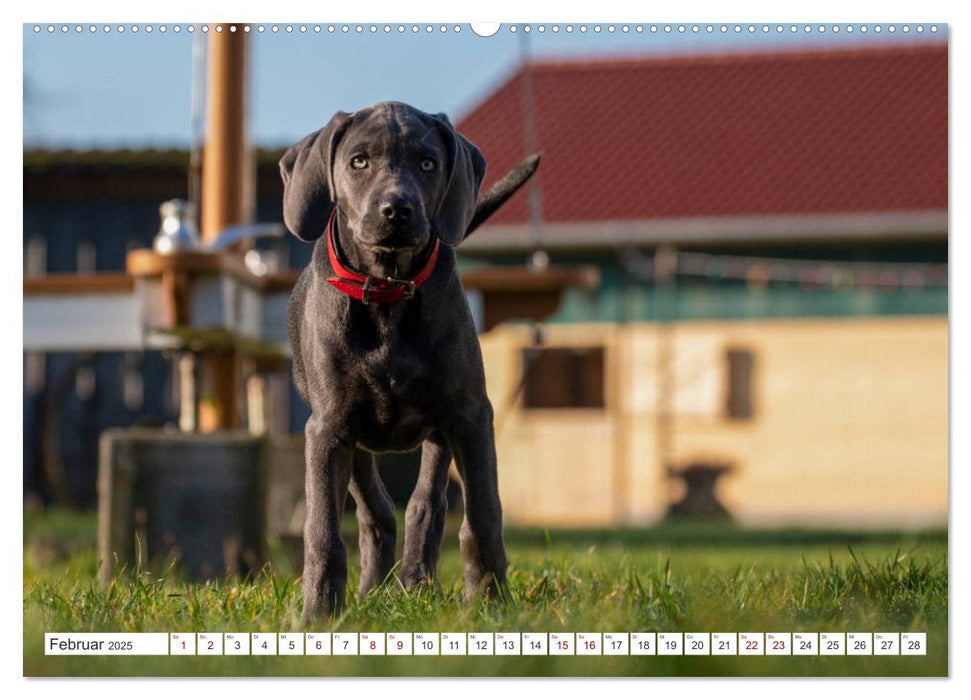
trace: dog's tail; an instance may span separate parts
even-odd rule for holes
[[[536,153],[527,157],[506,175],[498,181],[485,193],[479,197],[473,217],[465,233],[463,239],[467,237],[496,211],[531,178],[538,168],[540,160],[540,154]]]

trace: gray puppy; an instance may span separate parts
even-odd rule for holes
[[[453,247],[507,200],[536,171],[538,156],[530,156],[479,199],[486,163],[478,148],[454,130],[445,115],[430,115],[402,103],[386,102],[352,113],[339,112],[326,126],[291,148],[279,162],[284,183],[284,219],[290,231],[305,241],[317,240],[311,262],[295,284],[287,314],[296,388],[313,410],[306,426],[306,514],[303,582],[305,622],[344,607],[348,556],[339,531],[347,490],[354,496],[359,527],[362,594],[385,579],[394,564],[396,528],[393,505],[377,473],[371,453],[422,448],[420,475],[407,507],[401,579],[407,587],[435,579],[445,520],[448,468],[453,455],[464,484],[465,517],[459,534],[467,600],[485,593],[498,597],[504,591],[506,564],[497,480],[492,408],[486,394],[483,364],[473,321],[457,273]]]

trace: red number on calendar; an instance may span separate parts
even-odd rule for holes
[[[785,648],[785,642],[782,640],[778,640],[773,642],[773,649],[776,650],[784,650]]]
[[[748,650],[757,650],[758,648],[758,642],[755,640],[751,640],[746,642],[746,647],[744,647]]]
[[[557,642],[557,647],[562,650],[568,650],[569,648],[569,644],[568,640],[562,640]]]
[[[588,650],[595,650],[596,648],[596,642],[593,640],[589,640],[585,642],[585,648]]]
[[[402,650],[404,645],[403,646],[403,641],[398,640],[396,644],[396,648],[399,650]]]
[[[371,640],[369,647],[371,650],[375,650],[376,648],[376,641]]]
[[[186,647],[184,639],[181,644],[182,644],[182,648],[185,649]]]
[[[207,649],[211,651],[212,650],[214,650],[214,645],[213,641],[210,640],[208,643]]]

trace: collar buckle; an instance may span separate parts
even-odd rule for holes
[[[402,285],[402,294],[404,299],[409,299],[413,297],[417,286],[413,280],[403,279],[397,279],[389,277],[385,280],[390,284]]]
[[[391,286],[396,285],[400,288],[401,299],[410,299],[414,297],[417,286],[413,280],[402,279],[398,279],[390,277],[382,278],[376,278],[371,276],[367,276],[364,281],[362,287],[362,296],[361,301],[365,304],[371,303],[371,292],[376,289],[382,292],[388,292]]]

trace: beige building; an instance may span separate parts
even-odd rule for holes
[[[532,342],[526,327],[503,326],[482,336],[490,392],[496,411],[500,488],[509,523],[558,526],[651,523],[664,517],[669,502],[680,499],[683,482],[666,477],[658,435],[666,430],[671,463],[728,462],[735,467],[717,486],[720,499],[736,519],[744,524],[837,525],[888,527],[940,526],[947,519],[948,419],[948,331],[945,317],[887,317],[870,318],[703,321],[671,324],[569,324],[546,326],[546,346],[603,351],[603,407],[594,408],[525,408],[525,392],[517,393],[525,348]],[[732,417],[730,407],[732,373],[730,352],[750,355],[750,416]],[[669,397],[659,396],[663,373],[669,376]]]

